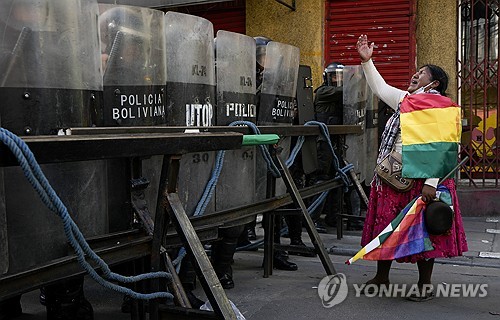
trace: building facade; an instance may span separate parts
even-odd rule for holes
[[[462,106],[463,114],[462,124],[463,128],[461,155],[468,158],[459,172],[460,187],[463,192],[472,194],[470,203],[487,202],[489,207],[499,207],[481,198],[476,198],[478,188],[486,194],[494,194],[496,199],[500,179],[498,141],[499,95],[498,48],[499,0],[307,0],[247,0],[225,1],[184,1],[182,7],[173,9],[202,16],[214,22],[215,29],[225,28],[230,31],[240,32],[252,36],[263,36],[296,46],[300,49],[301,63],[311,67],[314,87],[321,85],[324,66],[333,60],[349,65],[359,64],[355,46],[358,35],[365,34],[377,45],[374,54],[375,64],[388,83],[402,89],[406,88],[411,77],[418,67],[430,63],[443,67],[449,75],[448,95]]]

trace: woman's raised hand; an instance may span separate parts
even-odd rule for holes
[[[368,44],[367,36],[365,35],[361,35],[358,39],[356,46],[362,62],[366,62],[371,59],[373,53],[374,43]]]

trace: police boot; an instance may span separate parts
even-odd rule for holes
[[[225,289],[229,289],[234,288],[234,282],[232,278],[232,270],[231,263],[233,256],[234,252],[236,249],[236,243],[229,242],[224,238],[216,243],[212,244],[212,263],[216,274],[219,279],[221,286]]]
[[[22,314],[22,310],[20,302],[21,296],[17,296],[3,301],[0,301],[0,320],[8,320],[13,319],[21,315]]]
[[[244,247],[248,246],[252,244],[248,238],[248,233],[246,229],[240,234],[240,235],[238,239],[237,246],[238,247]]]
[[[294,255],[308,257],[315,257],[316,255],[315,251],[311,248],[306,245],[300,238],[294,238],[296,239],[291,238],[290,245],[300,247],[301,251],[296,251],[290,250],[287,252],[291,255]]]
[[[289,215],[284,217],[287,223],[290,237],[290,245],[302,247],[300,248],[304,250],[296,251],[292,249],[288,251],[288,254],[308,257],[312,257],[316,256],[315,252],[309,248],[303,243],[302,238],[302,217],[294,215],[294,216]]]
[[[273,266],[275,269],[289,271],[296,271],[298,268],[296,264],[292,262],[289,261],[283,251],[279,250],[276,250],[273,257]]]
[[[247,232],[248,240],[253,241],[257,239],[256,230],[255,232],[256,226],[256,217],[253,221],[247,224],[246,224],[245,228]]]
[[[40,302],[47,307],[47,320],[93,320],[93,309],[90,303],[85,299],[83,289],[83,279],[79,279],[61,283],[41,288]]]
[[[234,253],[235,253],[239,236],[243,232],[244,226],[237,226],[229,228],[220,229],[220,233],[223,238],[212,245],[212,264],[221,284],[224,289],[229,289],[234,288],[234,282],[232,276],[232,269],[231,264],[233,260]]]
[[[194,295],[192,291],[191,292],[190,290],[185,292],[188,299],[193,309],[200,309],[201,306],[205,304],[205,302]]]
[[[302,240],[301,237],[291,237],[290,240],[290,245],[293,246],[298,246],[297,251],[290,249],[288,252],[289,255],[294,255],[308,257],[315,257],[316,255],[315,251],[311,248],[306,245]]]
[[[247,229],[247,233],[248,239],[254,241],[252,240],[257,240],[257,236],[256,234],[255,227],[254,227]]]

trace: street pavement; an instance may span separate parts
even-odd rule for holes
[[[432,300],[423,302],[413,302],[401,297],[379,297],[357,296],[353,286],[363,284],[373,276],[375,271],[375,262],[360,260],[351,265],[345,265],[345,261],[360,249],[360,231],[346,231],[343,239],[337,240],[335,228],[329,228],[327,234],[320,234],[325,246],[329,251],[336,272],[344,274],[347,280],[348,288],[347,298],[339,304],[329,308],[324,307],[318,295],[318,286],[326,274],[318,257],[306,257],[290,256],[290,260],[297,263],[299,269],[295,271],[274,270],[270,278],[263,278],[262,260],[263,250],[236,252],[233,265],[235,288],[226,291],[228,297],[237,307],[246,319],[256,320],[267,319],[285,320],[298,319],[424,319],[500,319],[500,261],[498,257],[500,250],[500,235],[496,230],[500,229],[499,217],[463,217],[470,251],[462,257],[446,259],[438,259],[434,268],[433,284],[487,284],[487,295],[483,297],[437,297]],[[95,308],[95,320],[130,319],[130,315],[121,313],[120,308],[122,297],[95,284],[90,278],[85,283],[86,296]],[[411,285],[417,281],[418,275],[416,264],[393,263],[390,279],[393,284],[404,284]],[[23,296],[22,300],[24,314],[17,319],[45,320],[45,311],[38,301],[38,292],[34,291]],[[203,290],[199,285],[194,293],[203,300],[207,300]],[[307,233],[303,231],[303,241],[310,245]],[[257,227],[259,238],[263,235],[262,229]],[[289,239],[281,238],[283,244],[288,244]]]
[[[338,305],[328,308],[323,307],[317,288],[320,281],[326,274],[318,258],[311,258],[290,256],[290,260],[298,264],[299,270],[294,272],[275,270],[270,278],[263,278],[260,266],[262,252],[237,253],[234,266],[235,288],[227,291],[229,297],[247,319],[342,319],[419,319],[426,318],[435,319],[439,317],[458,319],[500,319],[500,258],[483,258],[486,252],[493,256],[500,251],[500,234],[493,231],[500,229],[499,218],[477,217],[464,217],[464,226],[466,230],[469,247],[469,251],[462,257],[446,259],[437,259],[433,275],[433,284],[488,284],[487,296],[482,298],[460,297],[440,297],[426,302],[413,302],[401,297],[396,298],[357,296],[352,284],[364,284],[374,276],[376,262],[360,260],[349,266],[343,263],[360,249],[360,231],[347,231],[341,240],[336,239],[336,228],[328,228],[328,234],[320,234],[325,246],[329,251],[337,273],[345,274],[349,288],[347,299]],[[391,283],[411,285],[417,281],[418,273],[416,264],[407,264],[393,263],[390,279]],[[309,238],[304,231],[302,239],[306,242]],[[282,238],[282,243],[287,244],[288,239]]]

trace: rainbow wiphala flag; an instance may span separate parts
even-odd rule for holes
[[[412,178],[442,178],[457,165],[458,147],[461,136],[461,108],[449,98],[437,94],[423,93],[406,96],[400,106],[400,115],[402,146],[403,177]]]
[[[382,232],[350,259],[345,262],[349,265],[359,259],[370,260],[392,260],[419,253],[434,250],[424,223],[424,213],[426,205],[419,196],[411,201],[396,217]],[[451,206],[452,202],[451,196],[449,191],[444,185],[438,185],[436,196],[442,201]]]
[[[425,207],[425,203],[418,197],[411,201],[384,230],[353,257],[345,263],[350,264],[359,259],[370,260],[393,260],[402,257],[425,251],[429,251],[434,249],[430,241],[429,236],[424,226],[422,212]]]

